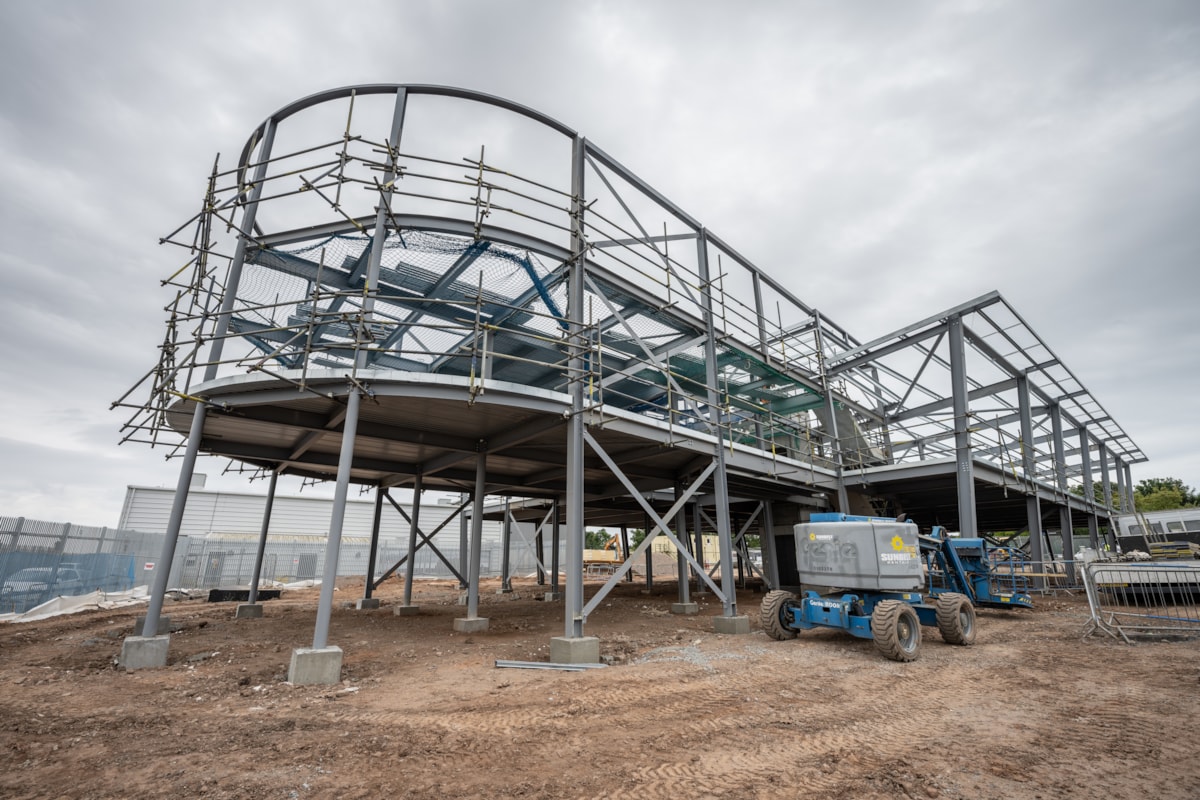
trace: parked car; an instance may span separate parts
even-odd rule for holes
[[[54,597],[82,594],[86,589],[79,570],[73,567],[62,566],[56,570],[52,567],[34,567],[22,569],[6,578],[0,588],[0,611],[10,611],[23,612]]]

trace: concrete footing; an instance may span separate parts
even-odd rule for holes
[[[513,593],[514,589],[510,586],[503,586],[497,590],[496,594],[500,595],[509,594]]]
[[[237,606],[235,614],[235,619],[258,619],[263,617],[263,608],[262,604],[256,603],[242,603]]]
[[[542,596],[542,600],[546,602],[556,602],[561,599],[563,593],[559,592],[546,591]]]
[[[586,664],[599,663],[600,659],[599,646],[599,639],[595,637],[553,637],[550,643],[550,662],[558,664]]]
[[[288,674],[288,681],[295,685],[331,685],[340,683],[343,650],[335,645],[322,648],[296,648],[292,653]]]
[[[377,598],[360,598],[356,603],[356,608],[359,610],[371,610],[380,608],[380,600]]]
[[[471,633],[486,631],[489,626],[489,619],[476,617],[474,618],[456,618],[453,623],[453,629],[458,632]]]
[[[670,609],[672,614],[683,615],[696,615],[699,611],[699,606],[696,602],[680,603],[677,602],[672,604]]]
[[[126,670],[133,670],[149,668],[160,668],[166,666],[170,638],[168,634],[148,637],[138,636],[129,636],[124,640],[118,664]]]
[[[158,620],[157,630],[149,635],[151,636],[162,635],[166,635],[170,633],[171,621],[169,616],[160,616]],[[145,623],[145,615],[140,615],[136,617],[134,632],[134,636],[143,637],[147,633],[143,630]]]
[[[393,614],[397,616],[414,616],[419,614],[420,609],[420,605],[398,605],[393,607]]]
[[[723,634],[736,634],[738,635],[750,633],[750,626],[749,617],[744,615],[737,616],[719,616],[714,618],[714,628],[715,632]]]

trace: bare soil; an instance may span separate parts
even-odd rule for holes
[[[533,581],[517,582],[515,594],[497,595],[495,583],[484,585],[481,614],[492,621],[486,634],[454,633],[452,619],[465,615],[454,583],[422,581],[417,588],[420,616],[394,616],[401,586],[390,580],[377,594],[385,605],[370,612],[340,606],[361,595],[362,583],[340,585],[329,640],[346,651],[341,686],[299,687],[285,683],[291,650],[311,644],[318,590],[297,591],[267,603],[262,620],[233,620],[234,605],[188,600],[166,607],[174,625],[168,668],[128,672],[113,666],[138,611],[92,612],[0,628],[0,797],[11,798],[972,798],[1195,798],[1200,796],[1200,641],[1128,645],[1105,639],[1081,639],[1087,617],[1084,598],[1062,594],[1039,600],[1034,612],[980,611],[974,647],[949,646],[927,628],[919,660],[905,665],[883,659],[872,643],[825,630],[780,643],[760,632],[757,616],[761,594],[742,592],[738,609],[752,619],[751,635],[716,635],[712,619],[721,608],[708,594],[697,617],[671,616],[675,585],[623,585],[587,622],[612,666],[580,673],[496,668],[496,660],[546,661],[551,637],[563,632],[562,605],[540,601]]]

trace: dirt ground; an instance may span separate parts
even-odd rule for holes
[[[340,605],[361,595],[362,583],[340,585],[329,640],[346,651],[341,686],[297,687],[285,683],[291,650],[311,644],[318,589],[290,592],[266,605],[263,620],[233,620],[233,604],[190,600],[167,605],[175,631],[167,669],[124,672],[113,665],[138,610],[90,612],[32,623],[0,625],[0,797],[11,798],[972,798],[1200,798],[1200,641],[1128,645],[1096,638],[1083,640],[1086,600],[1068,594],[1040,599],[1034,612],[980,611],[975,647],[950,647],[928,628],[919,660],[905,665],[883,659],[872,644],[831,631],[805,633],[796,641],[776,642],[761,632],[757,618],[760,593],[742,592],[738,609],[752,618],[751,635],[716,635],[712,620],[721,606],[705,594],[698,617],[670,615],[675,585],[623,585],[587,622],[611,667],[582,672],[496,668],[496,660],[547,660],[550,638],[563,633],[562,605],[540,601],[534,581],[515,581],[516,593],[498,596],[494,582],[483,589],[480,614],[492,620],[488,633],[465,635],[452,631],[452,619],[465,615],[452,582],[418,583],[419,617],[394,616],[401,586],[392,580],[380,589],[381,610],[359,611]]]

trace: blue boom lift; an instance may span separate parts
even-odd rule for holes
[[[801,584],[837,587],[846,593],[823,596],[812,589],[799,595],[781,589],[769,592],[762,603],[761,618],[764,631],[777,640],[793,639],[800,631],[820,627],[839,628],[859,638],[872,639],[882,654],[895,661],[912,661],[919,655],[922,625],[938,628],[944,642],[967,646],[975,641],[975,606],[1032,607],[1029,596],[1015,591],[999,591],[991,573],[987,544],[981,539],[952,537],[939,527],[929,537],[919,534],[916,524],[900,520],[839,514],[813,514],[809,522],[794,526],[797,571]]]

